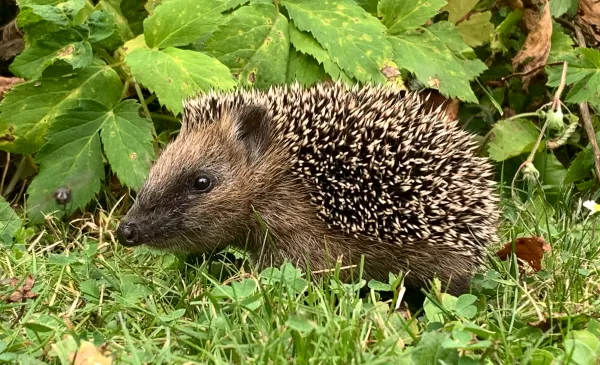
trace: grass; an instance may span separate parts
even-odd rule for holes
[[[119,220],[108,212],[100,211],[68,223],[50,219],[43,228],[21,228],[12,244],[3,245],[0,264],[0,363],[23,364],[85,364],[95,356],[99,364],[115,363],[124,364],[219,364],[224,363],[289,364],[595,364],[600,363],[600,241],[600,219],[581,210],[581,205],[573,196],[565,196],[550,211],[547,205],[531,200],[527,210],[519,210],[507,202],[504,208],[503,242],[534,235],[544,237],[553,249],[545,255],[541,272],[519,271],[515,260],[500,261],[491,249],[488,266],[474,277],[471,293],[456,298],[440,293],[439,282],[426,291],[427,298],[416,312],[396,308],[398,293],[402,287],[401,276],[390,275],[389,282],[342,284],[335,273],[321,282],[310,282],[301,271],[289,265],[256,273],[250,266],[218,261],[191,264],[181,257],[157,253],[144,248],[126,249],[116,244],[113,232]],[[23,287],[29,274],[35,280],[32,288]],[[22,295],[18,300],[8,300],[10,295]]]

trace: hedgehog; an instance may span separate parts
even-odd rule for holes
[[[177,253],[208,254],[234,247],[246,251],[257,267],[263,268],[288,262],[316,273],[328,272],[336,266],[362,269],[363,279],[387,281],[390,273],[403,273],[407,288],[424,288],[437,276],[449,293],[458,294],[468,291],[473,271],[483,265],[487,246],[497,241],[498,201],[491,162],[475,153],[477,146],[471,134],[458,126],[458,121],[447,116],[442,107],[428,106],[427,96],[388,85],[348,86],[338,81],[304,87],[297,84],[273,86],[267,90],[239,89],[232,91],[211,91],[185,100],[179,135],[167,145],[153,165],[132,206],[117,229],[118,240],[124,247],[141,245]]]

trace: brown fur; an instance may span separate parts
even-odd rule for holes
[[[149,177],[127,219],[136,222],[141,230],[140,242],[158,248],[189,252],[203,253],[232,246],[247,250],[255,261],[262,267],[281,264],[285,260],[304,268],[308,265],[313,272],[333,269],[338,259],[342,266],[360,265],[362,254],[365,258],[365,278],[386,281],[389,273],[409,272],[406,284],[410,287],[422,287],[437,275],[452,294],[466,291],[472,270],[481,263],[481,253],[474,248],[475,253],[450,244],[434,245],[425,240],[416,244],[401,244],[383,241],[363,234],[349,234],[335,227],[328,227],[326,222],[318,217],[310,197],[311,187],[302,183],[301,178],[292,174],[288,154],[271,128],[266,135],[259,125],[245,131],[239,114],[244,110],[232,110],[213,121],[201,121],[192,128],[184,125],[181,135],[169,145],[152,169]],[[219,182],[209,194],[195,195],[187,190],[188,177],[198,170],[211,171]],[[247,140],[240,140],[240,133],[249,133]],[[252,118],[252,123],[261,123]],[[263,230],[263,221],[268,231]]]

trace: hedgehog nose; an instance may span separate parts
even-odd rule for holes
[[[133,222],[121,222],[117,230],[117,236],[119,241],[123,246],[132,247],[138,245],[139,231],[136,224]]]

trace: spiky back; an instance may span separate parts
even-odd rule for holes
[[[198,123],[219,119],[224,111],[235,111],[236,107],[251,104],[264,105],[270,112],[273,124],[271,140],[286,147],[292,172],[314,191],[311,197],[319,217],[329,225],[349,233],[401,244],[442,244],[462,250],[463,246],[482,247],[495,240],[495,229],[498,218],[494,185],[490,180],[492,169],[487,160],[474,156],[475,145],[470,136],[445,117],[441,109],[427,110],[420,95],[395,90],[390,87],[368,86],[349,89],[339,83],[318,85],[308,89],[299,86],[275,87],[264,93],[256,90],[222,94],[213,92],[188,101],[185,109],[182,133],[191,132]]]

